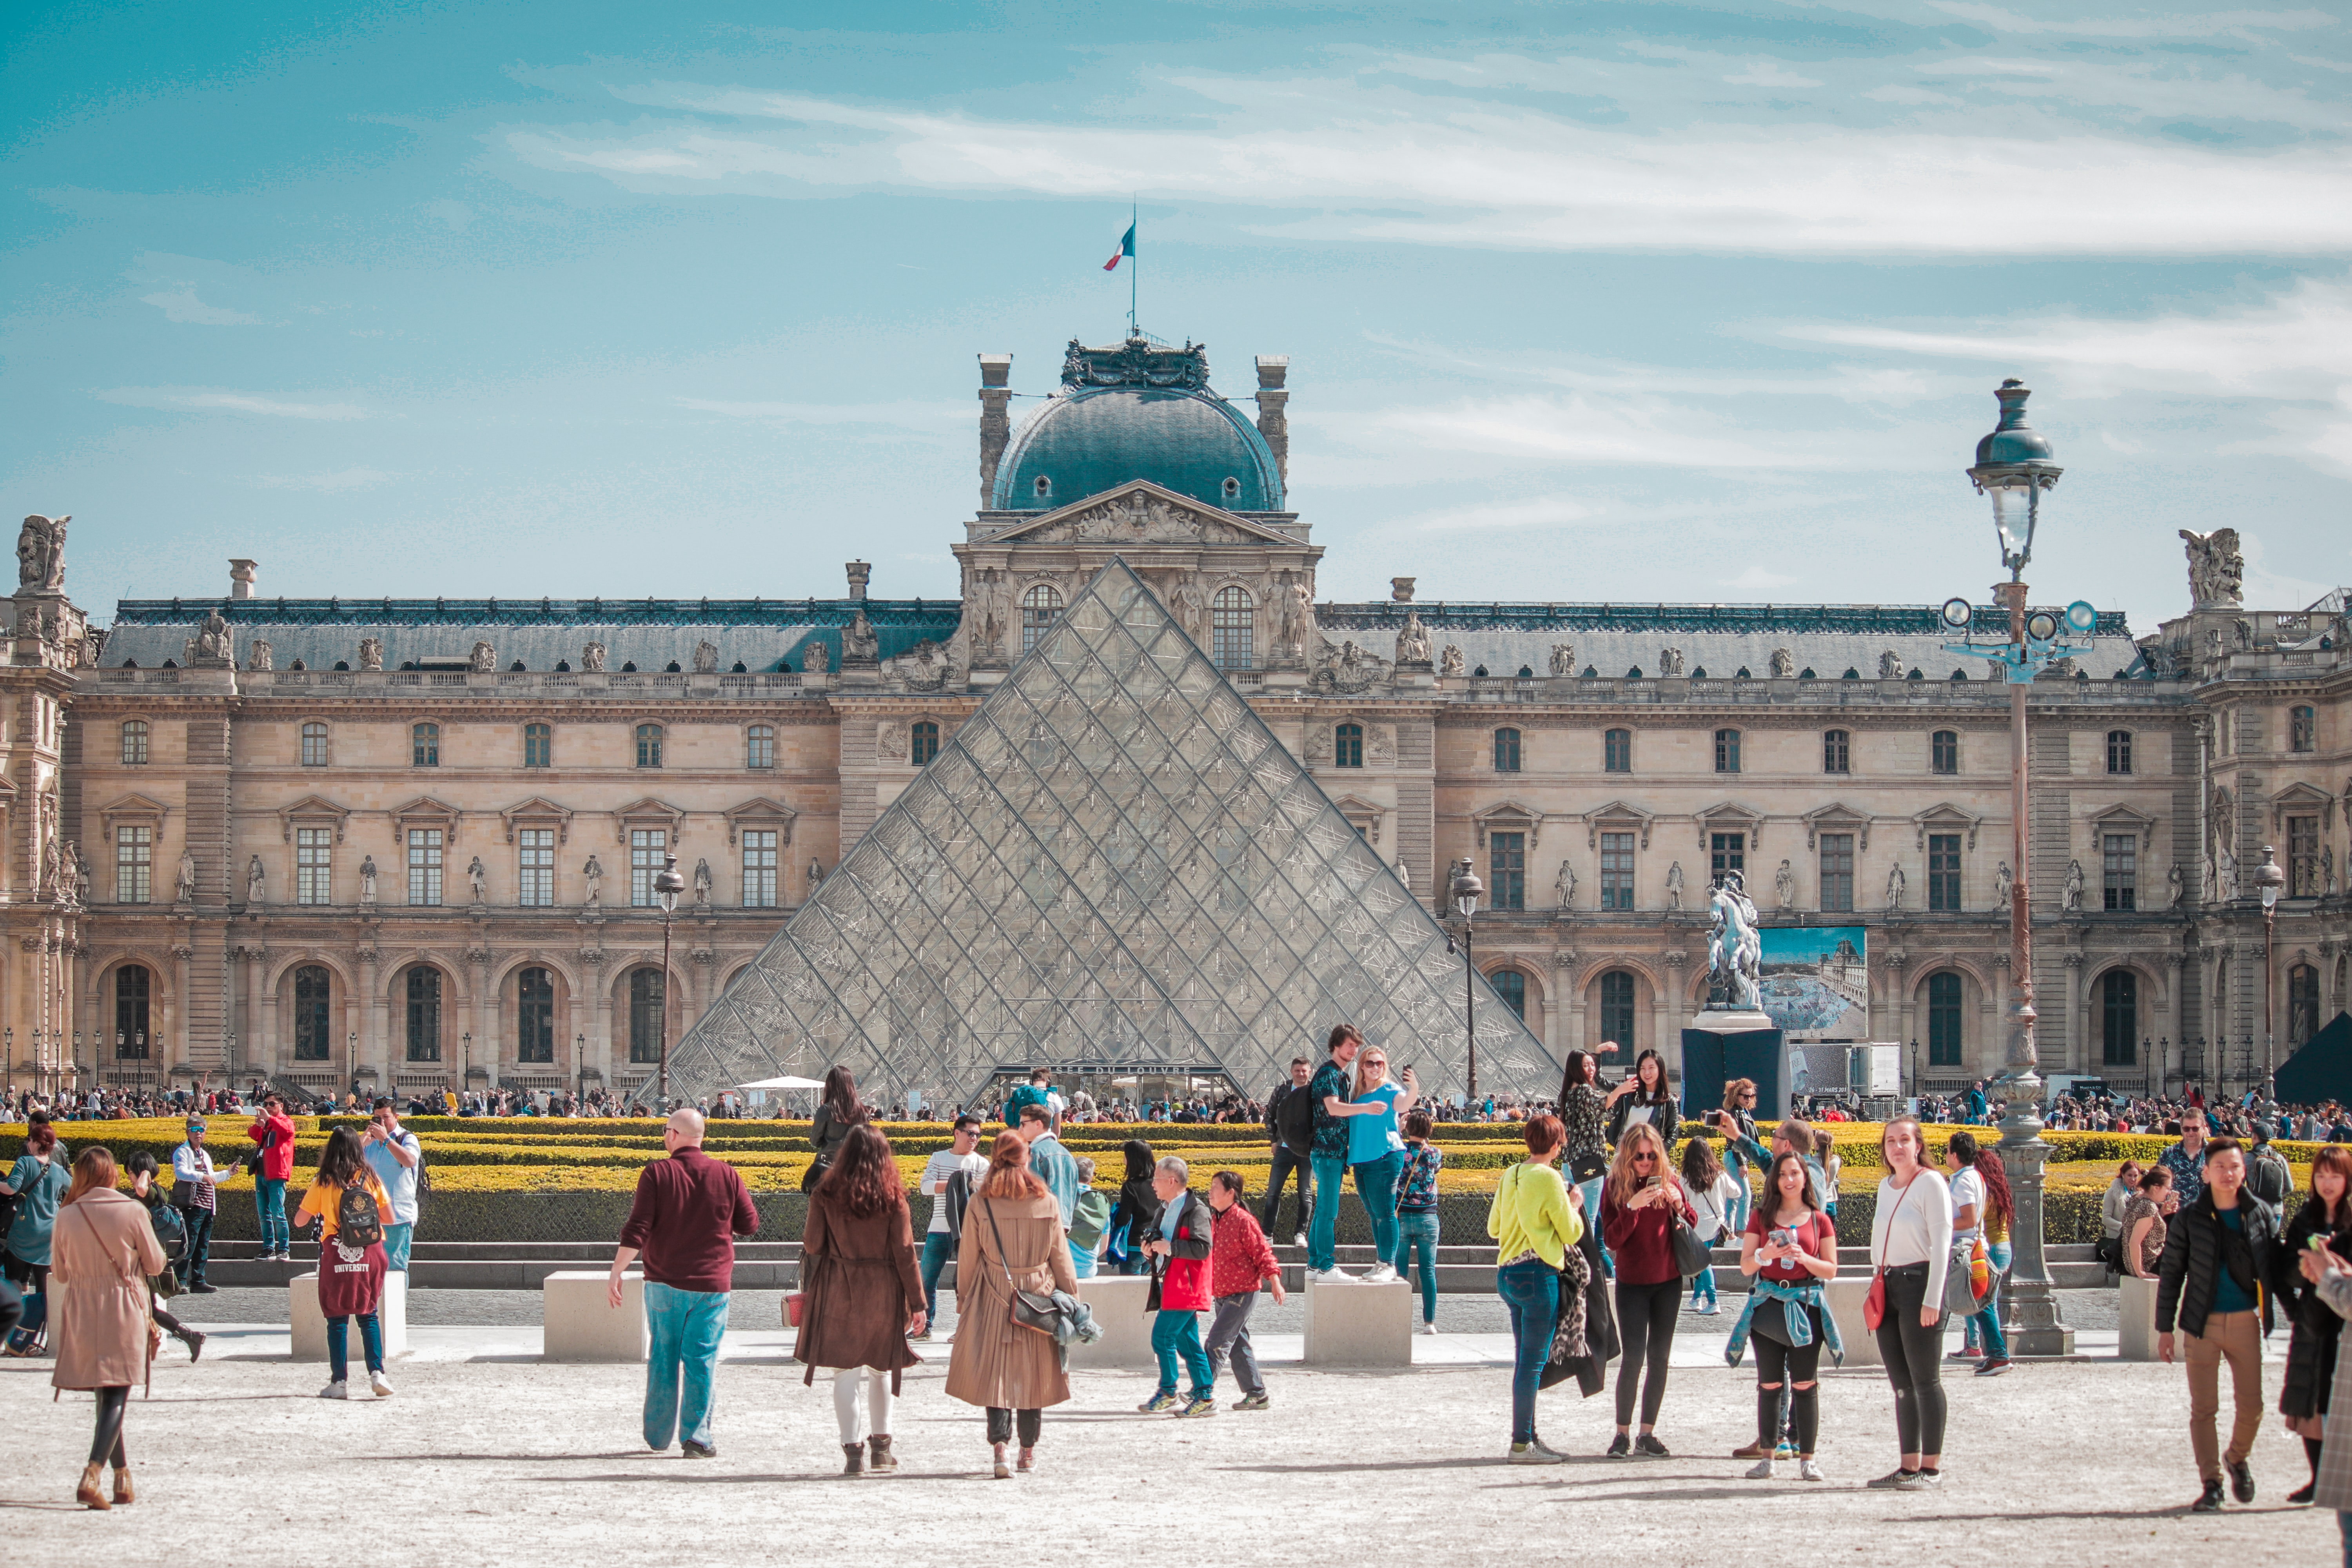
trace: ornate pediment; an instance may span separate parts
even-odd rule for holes
[[[165,805],[143,795],[134,793],[120,797],[100,810],[102,840],[111,842],[117,823],[152,826],[159,829],[170,808]]]
[[[2093,814],[2088,819],[2091,847],[2098,848],[2104,835],[2113,833],[2128,833],[2139,836],[2143,851],[2151,848],[2157,819],[2127,805],[2116,805]]]
[[[425,827],[440,826],[446,831],[447,845],[453,846],[457,842],[462,813],[459,808],[428,795],[421,795],[394,809],[390,814],[395,844],[404,842],[406,831],[412,826]]]
[[[551,826],[556,830],[558,845],[567,843],[569,827],[573,814],[571,809],[539,796],[535,795],[500,811],[505,840],[513,843],[518,826]]]
[[[1949,802],[1942,802],[1914,816],[1916,838],[1916,848],[1924,853],[1927,836],[1932,832],[1948,832],[1965,831],[1968,836],[1968,848],[1973,851],[1983,817]]]
[[[1377,847],[1381,841],[1381,827],[1388,808],[1379,803],[1366,800],[1351,794],[1337,797],[1332,803],[1366,840]]]
[[[661,827],[668,831],[668,842],[673,848],[681,837],[687,814],[684,810],[655,797],[642,797],[617,809],[614,814],[617,844],[628,845],[632,829]]]
[[[1748,834],[1748,849],[1760,849],[1761,827],[1765,818],[1765,813],[1738,803],[1727,801],[1706,807],[1696,814],[1698,848],[1708,848],[1708,836],[1711,832],[1743,830]]]
[[[343,840],[350,810],[314,794],[307,795],[278,810],[281,826],[281,842],[290,842],[295,826],[332,826],[336,843]]]
[[[2323,817],[2323,831],[2332,831],[2335,801],[2327,792],[2306,783],[2298,782],[2282,790],[2270,799],[2273,834],[2283,831],[2284,818],[2290,815],[2314,814]]]
[[[1588,827],[1588,848],[1597,848],[1599,834],[1604,830],[1622,831],[1637,828],[1641,836],[1640,847],[1646,850],[1654,815],[1645,810],[1621,800],[1614,800],[1581,814]]]
[[[1218,545],[1274,544],[1297,550],[1300,542],[1176,493],[1149,480],[1137,479],[1114,491],[1086,498],[992,536],[990,543],[1016,540],[1043,543],[1089,543],[1118,546],[1149,543]]]
[[[1525,832],[1528,836],[1528,849],[1536,847],[1544,815],[1540,809],[1516,799],[1508,798],[1470,814],[1479,848],[1487,848],[1489,835],[1494,832]]]
[[[1806,824],[1808,850],[1817,849],[1819,834],[1822,832],[1850,832],[1857,835],[1858,848],[1864,851],[1868,850],[1871,814],[1838,803],[1832,803],[1802,815],[1801,818]]]
[[[728,825],[728,842],[731,846],[736,843],[739,830],[747,826],[757,829],[773,828],[781,831],[781,844],[791,845],[797,812],[788,805],[764,796],[756,796],[728,809],[722,814]]]

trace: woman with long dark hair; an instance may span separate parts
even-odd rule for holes
[[[1573,1049],[1568,1054],[1558,1112],[1565,1131],[1566,1143],[1560,1156],[1560,1170],[1581,1194],[1581,1208],[1586,1216],[1600,1213],[1601,1187],[1608,1169],[1608,1102],[1598,1085],[1599,1056]],[[1614,1051],[1614,1041],[1601,1045],[1602,1052]]]
[[[837,1064],[827,1070],[813,1121],[810,1144],[816,1155],[803,1177],[803,1191],[813,1192],[824,1177],[852,1129],[870,1120],[859,1099],[855,1077],[845,1065]]]
[[[1818,1433],[1818,1371],[1821,1351],[1834,1331],[1822,1286],[1839,1268],[1835,1225],[1817,1203],[1802,1156],[1790,1151],[1777,1155],[1767,1174],[1765,1191],[1743,1234],[1740,1269],[1756,1282],[1731,1344],[1735,1354],[1744,1333],[1753,1331],[1758,1370],[1758,1463],[1746,1473],[1748,1479],[1773,1479],[1785,1384],[1790,1422],[1798,1453],[1801,1479],[1811,1482],[1824,1479],[1813,1458]]]
[[[1953,1213],[1946,1181],[1927,1164],[1923,1131],[1916,1116],[1891,1120],[1882,1130],[1882,1161],[1889,1174],[1877,1185],[1871,1256],[1882,1280],[1884,1313],[1874,1333],[1894,1394],[1900,1458],[1897,1469],[1866,1482],[1869,1489],[1925,1489],[1941,1486],[1940,1456],[1948,1405],[1940,1381],[1941,1307],[1953,1236]]]
[[[116,1188],[118,1168],[110,1150],[89,1146],[78,1157],[58,1219],[47,1269],[55,1289],[56,1363],[51,1383],[58,1390],[90,1390],[96,1396],[96,1424],[89,1456],[75,1497],[86,1508],[101,1510],[136,1500],[121,1432],[131,1385],[146,1380],[150,1361],[149,1277],[168,1266],[143,1206]],[[111,1501],[98,1488],[101,1468],[110,1461],[114,1473]]]
[[[1127,1140],[1122,1146],[1124,1170],[1119,1196],[1106,1230],[1122,1275],[1141,1275],[1149,1272],[1150,1261],[1141,1245],[1159,1213],[1159,1202],[1152,1184],[1158,1158],[1149,1142],[1140,1140]]]
[[[2314,1479],[2287,1496],[2290,1503],[2312,1502],[2320,1466],[2322,1424],[2328,1411],[2343,1320],[2322,1300],[2297,1264],[2315,1237],[2338,1257],[2352,1256],[2352,1152],[2336,1143],[2320,1149],[2313,1160],[2310,1192],[2283,1233],[2271,1288],[2292,1326],[2279,1408],[2291,1429],[2303,1438]]]
[[[1644,1121],[1626,1122],[1603,1192],[1601,1230],[1615,1263],[1614,1308],[1623,1347],[1615,1394],[1617,1432],[1607,1452],[1612,1458],[1670,1457],[1654,1432],[1666,1385],[1672,1342],[1679,1317],[1683,1280],[1672,1239],[1670,1215],[1678,1214],[1685,1225],[1696,1225],[1696,1212],[1667,1159],[1664,1141],[1655,1127]],[[1641,1423],[1638,1438],[1631,1433],[1638,1394]]]
[[[2009,1231],[2014,1216],[2014,1200],[2000,1161],[1991,1150],[1980,1147],[1972,1132],[1955,1131],[1948,1145],[1948,1162],[1955,1172],[1949,1183],[1954,1242],[1984,1239],[1992,1279],[1982,1310],[1965,1318],[1965,1343],[1952,1357],[1957,1360],[1979,1359],[1976,1376],[1998,1376],[2012,1367],[1999,1320],[1999,1288],[2012,1258]]]
[[[958,1263],[959,1319],[946,1385],[948,1396],[985,1408],[995,1478],[1010,1479],[1006,1447],[1019,1435],[1018,1468],[1034,1470],[1044,1407],[1067,1402],[1070,1389],[1058,1346],[1051,1337],[1013,1321],[1014,1290],[1076,1293],[1076,1282],[1056,1199],[1029,1165],[1029,1147],[1017,1131],[999,1133],[990,1153],[990,1168],[966,1211]]]
[[[1610,1142],[1621,1143],[1627,1125],[1644,1121],[1659,1134],[1665,1158],[1671,1162],[1679,1133],[1679,1102],[1669,1088],[1664,1059],[1655,1049],[1643,1049],[1637,1058],[1633,1073],[1615,1086],[1608,1097]]]
[[[354,1316],[359,1321],[371,1390],[379,1398],[391,1396],[394,1389],[385,1378],[380,1310],[388,1262],[382,1244],[383,1227],[394,1222],[389,1194],[366,1162],[360,1135],[345,1126],[331,1131],[315,1177],[290,1223],[298,1230],[314,1217],[321,1226],[318,1294],[326,1329],[331,1378],[319,1396],[337,1400],[348,1399],[348,1326]],[[346,1188],[363,1191],[373,1199],[378,1219],[371,1231],[347,1235],[341,1208]]]
[[[920,1363],[905,1336],[923,1331],[928,1324],[906,1191],[886,1137],[871,1125],[850,1126],[827,1173],[812,1193],[803,1246],[802,1285],[805,1299],[793,1356],[805,1366],[804,1386],[821,1366],[832,1372],[834,1402],[846,1475],[897,1470],[890,1421],[903,1368]]]

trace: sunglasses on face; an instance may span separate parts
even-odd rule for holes
[[[1654,1163],[1656,1158],[1655,1154],[1652,1152],[1641,1152],[1633,1156],[1632,1163]]]

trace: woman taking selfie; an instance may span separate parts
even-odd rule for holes
[[[1747,1313],[1732,1339],[1736,1352],[1744,1329],[1754,1335],[1758,1371],[1758,1446],[1763,1457],[1747,1473],[1748,1479],[1773,1479],[1783,1385],[1789,1388],[1789,1409],[1801,1479],[1815,1482],[1825,1479],[1813,1459],[1818,1432],[1818,1364],[1822,1347],[1835,1332],[1822,1284],[1838,1272],[1835,1225],[1816,1203],[1802,1158],[1791,1152],[1778,1156],[1768,1173],[1765,1195],[1756,1207],[1743,1237],[1740,1268],[1754,1283]]]
[[[1653,1126],[1639,1121],[1626,1122],[1602,1194],[1602,1237],[1615,1261],[1614,1304],[1623,1352],[1615,1392],[1617,1432],[1607,1452],[1610,1458],[1669,1457],[1654,1430],[1664,1394],[1672,1342],[1680,1310],[1683,1279],[1672,1240],[1670,1215],[1696,1226],[1696,1211],[1666,1161],[1665,1142]],[[1631,1436],[1637,1392],[1641,1405],[1640,1436]]]
[[[1582,1212],[1588,1215],[1597,1215],[1608,1159],[1608,1101],[1597,1082],[1600,1057],[1579,1050],[1569,1052],[1559,1102],[1559,1119],[1564,1126],[1566,1141],[1560,1164],[1570,1183],[1579,1188],[1582,1195]],[[1602,1043],[1601,1052],[1614,1052],[1615,1042]]]
[[[1668,1089],[1663,1059],[1654,1049],[1645,1049],[1638,1056],[1633,1074],[1615,1087],[1609,1095],[1609,1132],[1611,1143],[1622,1143],[1627,1126],[1645,1123],[1660,1135],[1664,1159],[1671,1161],[1679,1132],[1679,1110],[1677,1099]]]
[[[1872,1489],[1922,1489],[1940,1486],[1940,1457],[1947,1415],[1946,1394],[1940,1384],[1941,1329],[1940,1310],[1952,1243],[1952,1211],[1946,1180],[1924,1163],[1925,1142],[1918,1120],[1906,1116],[1888,1122],[1882,1131],[1882,1160],[1889,1173],[1878,1184],[1871,1245],[1873,1264],[1882,1277],[1884,1312],[1874,1334],[1895,1395],[1900,1460],[1897,1469],[1866,1483]]]

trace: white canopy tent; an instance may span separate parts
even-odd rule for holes
[[[732,1091],[747,1097],[751,1107],[764,1110],[770,1092],[787,1094],[796,1091],[817,1091],[824,1088],[822,1080],[787,1075],[754,1080],[732,1086]]]

